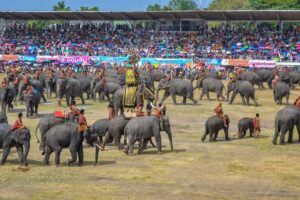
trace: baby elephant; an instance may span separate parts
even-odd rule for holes
[[[253,118],[245,117],[241,119],[240,119],[238,123],[238,137],[239,139],[243,138],[246,134],[246,133],[249,128],[250,133],[250,137],[253,137],[254,129]]]

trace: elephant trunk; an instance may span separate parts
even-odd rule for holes
[[[156,103],[159,99],[159,96],[160,86],[158,86],[155,93],[155,101],[154,101],[156,105]]]
[[[27,158],[30,148],[30,141],[26,141],[24,144],[24,154],[23,161],[26,167],[28,165]]]
[[[173,146],[172,133],[171,128],[170,128],[165,132],[167,132],[170,144],[171,151],[173,151]]]

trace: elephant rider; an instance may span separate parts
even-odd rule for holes
[[[108,118],[109,120],[113,119],[116,115],[114,107],[114,105],[113,101],[110,101],[108,107],[108,114],[109,114]]]
[[[75,121],[75,117],[76,119],[80,114],[80,113],[76,106],[76,101],[73,100],[71,103],[70,107],[70,111],[72,112],[70,112],[72,116],[74,121]]]
[[[53,79],[53,73],[52,69],[49,69],[47,74],[47,78],[51,79],[52,77]]]
[[[5,76],[3,80],[1,83],[1,87],[4,88],[6,87],[8,83],[7,84],[7,80]]]
[[[162,108],[163,110],[162,103],[159,103],[158,108],[157,106],[155,114],[157,118],[161,118],[162,114]]]
[[[87,130],[87,123],[86,119],[84,115],[84,109],[83,109],[79,111],[81,112],[80,113],[78,121],[78,127],[80,134],[82,141],[83,139],[84,132]]]
[[[273,80],[272,81],[272,86],[274,87],[276,85],[280,78],[279,79],[278,71],[277,71]]]
[[[300,109],[300,96],[298,96],[294,102],[294,105],[295,107]]]
[[[34,75],[36,80],[39,80],[40,74],[41,76],[41,71],[38,69],[35,73]]]
[[[76,73],[74,72],[71,73],[71,78],[72,78],[76,79],[77,77],[76,78]]]
[[[254,132],[254,136],[257,137],[260,133],[261,129],[260,128],[260,120],[259,113],[256,113],[256,117],[253,119],[252,124],[253,122]]]
[[[29,82],[28,82],[26,91],[24,92],[27,94],[33,94],[33,88]]]
[[[60,75],[60,79],[65,79],[66,77],[66,72],[63,70],[61,70]]]
[[[19,79],[17,75],[14,77],[13,84],[15,88],[17,88],[19,83]]]
[[[21,113],[19,113],[18,116],[18,118],[15,122],[11,129],[11,131],[13,131],[17,129],[20,129],[25,128],[25,127],[22,121],[23,114]]]
[[[23,82],[26,86],[28,83],[28,79],[25,73],[23,73]]]
[[[149,101],[146,106],[146,108],[147,116],[151,116],[152,112],[152,105]]]
[[[214,110],[214,111],[218,117],[219,117],[223,120],[225,128],[226,126],[227,128],[226,117],[224,115],[222,105],[223,104],[219,102]]]

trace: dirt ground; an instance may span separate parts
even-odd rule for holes
[[[224,101],[224,110],[231,118],[230,131],[231,142],[224,141],[224,135],[221,131],[216,143],[200,142],[200,138],[204,131],[204,124],[207,118],[213,114],[213,110],[217,102],[215,94],[211,94],[213,100],[209,101],[205,98],[196,105],[180,105],[174,106],[169,98],[166,103],[172,126],[174,145],[175,150],[170,153],[170,147],[165,133],[163,133],[163,155],[157,155],[156,149],[149,147],[143,155],[137,155],[137,149],[134,156],[128,156],[111,146],[100,154],[100,163],[95,167],[94,162],[95,149],[91,147],[84,149],[84,166],[67,167],[66,162],[70,157],[68,149],[63,150],[60,167],[54,166],[54,155],[51,156],[51,166],[43,166],[43,157],[40,153],[34,131],[39,118],[33,119],[24,119],[25,124],[30,128],[32,136],[31,141],[32,145],[29,155],[29,170],[20,170],[15,149],[10,153],[6,164],[0,167],[0,199],[83,199],[125,199],[131,200],[138,199],[168,199],[173,200],[180,199],[250,199],[300,199],[300,149],[297,143],[298,137],[295,130],[294,144],[280,146],[274,146],[271,142],[274,131],[274,118],[277,111],[283,107],[274,104],[271,90],[256,90],[259,107],[242,105],[239,95],[232,106]],[[243,117],[252,117],[258,112],[261,116],[262,132],[259,138],[245,138],[237,141],[237,121]],[[107,117],[107,102],[99,103],[88,100],[86,105],[77,107],[85,108],[88,121],[90,124],[98,119]],[[52,112],[57,108],[55,98],[51,98],[51,103],[40,105],[40,116]],[[14,112],[8,114],[10,124],[14,121],[18,112],[24,110],[24,106],[19,104]],[[299,94],[299,90],[293,90],[290,98],[291,103]],[[196,91],[195,98],[199,99],[199,91]],[[181,101],[180,97],[176,100]]]

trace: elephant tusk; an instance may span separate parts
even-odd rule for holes
[[[93,144],[98,147],[100,149],[102,149],[101,146],[100,146],[96,143]]]

